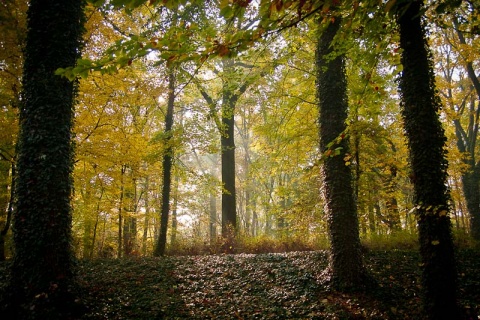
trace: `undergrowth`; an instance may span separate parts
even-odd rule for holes
[[[305,251],[329,250],[329,242],[325,235],[320,235],[316,238],[308,239],[296,235],[290,236],[286,235],[278,237],[264,235],[255,237],[249,237],[240,235],[234,244],[233,253],[275,253]],[[418,233],[402,230],[394,233],[386,234],[370,234],[361,236],[361,245],[366,250],[418,250]],[[172,256],[198,255],[219,254],[226,253],[222,239],[220,237],[210,243],[206,241],[194,238],[183,238],[167,248],[167,255]],[[469,249],[479,248],[479,245],[473,241],[470,235],[461,230],[454,230],[453,235],[456,248]]]
[[[267,236],[249,237],[239,236],[234,244],[233,252],[250,254],[291,252],[298,251],[303,251],[326,250],[328,247],[328,241],[323,237],[315,239],[305,239],[298,236],[292,236],[272,237]],[[223,240],[220,237],[210,243],[205,241],[194,239],[183,239],[172,245],[167,248],[167,255],[174,256],[195,255],[218,254],[226,253]]]

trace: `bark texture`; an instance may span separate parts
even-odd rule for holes
[[[453,246],[451,232],[451,224],[448,212],[447,168],[447,162],[445,158],[445,144],[446,138],[437,113],[440,106],[440,101],[436,95],[432,62],[421,20],[422,1],[412,1],[398,13],[398,24],[400,28],[400,45],[403,50],[402,57],[403,71],[400,81],[400,88],[402,100],[402,114],[409,148],[412,171],[412,178],[414,185],[414,199],[419,230],[420,250],[422,265],[422,280],[424,295],[424,303],[429,319],[459,319],[458,310],[456,302],[456,273]]]
[[[323,194],[331,248],[330,265],[334,285],[346,289],[358,287],[363,283],[363,265],[360,247],[359,228],[356,204],[354,196],[353,179],[350,167],[345,164],[344,158],[349,152],[348,139],[345,138],[346,123],[348,106],[344,56],[335,52],[332,47],[333,40],[340,27],[340,19],[336,18],[320,35],[316,54],[317,58],[317,93],[320,111],[319,120],[320,150],[325,156],[322,166],[323,186]]]
[[[65,319],[71,317],[74,310],[73,291],[73,257],[71,247],[71,207],[73,156],[72,130],[73,122],[73,109],[76,92],[76,84],[54,74],[57,69],[75,65],[76,60],[80,54],[81,40],[84,18],[83,8],[84,4],[82,0],[32,0],[29,5],[28,14],[28,29],[24,56],[23,89],[20,113],[20,128],[18,150],[17,202],[13,222],[15,253],[12,269],[11,288],[13,299],[12,318],[25,319]]]

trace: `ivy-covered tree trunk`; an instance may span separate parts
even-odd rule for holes
[[[410,1],[406,7],[400,8],[397,20],[400,28],[400,45],[403,50],[402,55],[403,72],[400,81],[400,89],[402,101],[401,109],[409,148],[414,188],[414,199],[419,230],[420,250],[422,265],[422,280],[425,308],[430,319],[458,319],[458,310],[456,302],[456,273],[448,202],[448,191],[446,186],[447,172],[447,162],[445,158],[445,135],[438,115],[438,111],[441,103],[436,95],[432,61],[425,36],[425,31],[421,22],[423,1]]]
[[[30,0],[28,12],[28,29],[24,56],[23,89],[20,114],[20,128],[18,148],[17,204],[13,222],[14,232],[15,254],[12,269],[10,291],[13,297],[12,311],[17,319],[66,319],[72,316],[74,302],[73,289],[73,257],[71,247],[71,228],[72,216],[71,209],[73,153],[72,131],[76,84],[55,74],[55,70],[61,67],[73,66],[80,54],[84,17],[82,0]]]
[[[162,200],[160,222],[160,231],[156,247],[155,246],[154,256],[163,256],[166,248],[168,224],[170,207],[170,199],[172,180],[171,182],[171,177],[173,158],[172,133],[174,115],[175,93],[175,75],[173,67],[170,66],[168,80],[168,91],[167,112],[165,118],[165,142],[166,146],[163,157],[162,176],[163,176],[162,193]]]
[[[349,152],[348,142],[344,135],[346,124],[348,106],[347,95],[347,85],[345,71],[344,56],[333,51],[332,44],[335,36],[340,27],[340,18],[335,18],[321,34],[318,43],[316,55],[317,73],[317,95],[319,106],[319,120],[320,150],[326,156],[322,165],[323,189],[331,250],[330,261],[330,268],[333,284],[337,287],[345,289],[355,288],[362,284],[364,274],[360,247],[359,228],[356,204],[354,198],[353,179],[350,167],[346,165],[344,158]],[[335,148],[338,152],[330,152]],[[337,142],[332,145],[328,146],[333,142]]]

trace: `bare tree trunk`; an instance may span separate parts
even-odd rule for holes
[[[134,178],[132,179],[133,185],[128,184],[125,193],[124,200],[126,197],[128,201],[125,204],[124,219],[123,228],[124,256],[132,256],[136,251],[137,225],[137,220],[136,216],[138,205],[138,196],[137,192],[136,179]]]
[[[178,222],[177,218],[178,214],[177,211],[178,205],[178,201],[179,177],[180,176],[176,175],[175,180],[175,185],[173,201],[172,216],[171,240],[171,244],[175,246],[178,229]]]
[[[222,162],[221,173],[223,186],[222,199],[222,236],[225,240],[224,252],[234,252],[234,242],[237,230],[236,192],[235,169],[235,153],[234,130],[234,108],[236,101],[234,101],[231,92],[224,92],[224,98],[225,100],[222,106],[222,118],[223,130],[221,136],[221,164]]]
[[[258,215],[256,205],[256,199],[255,196],[252,200],[252,228],[251,235],[254,237],[258,236],[259,223],[258,219]]]
[[[217,240],[217,199],[215,194],[211,193],[209,199],[209,227],[210,243],[211,245],[215,244]]]
[[[123,239],[123,217],[124,195],[124,187],[125,179],[126,165],[122,165],[121,169],[120,190],[119,200],[118,211],[118,247],[117,258],[121,258],[122,257]]]
[[[149,180],[149,176],[147,175],[145,179],[145,187],[144,185],[145,191],[144,189],[145,195],[145,213],[143,230],[142,241],[142,253],[145,257],[147,254],[147,249],[148,231],[150,226],[149,222],[150,216],[150,207]]]
[[[11,178],[10,193],[7,208],[7,212],[5,224],[0,232],[0,261],[5,261],[6,257],[5,248],[5,238],[10,228],[14,207],[15,194],[16,190],[15,186],[16,168],[15,162],[16,161],[12,160],[11,165]]]
[[[93,236],[91,242],[90,250],[89,254],[89,258],[92,259],[93,258],[96,240],[100,214],[100,207],[101,201],[103,197],[104,192],[104,188],[102,187],[100,196],[97,202],[96,211],[96,220],[94,225]]]

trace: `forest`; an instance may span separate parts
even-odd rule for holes
[[[11,319],[476,319],[480,313],[480,185],[479,137],[480,113],[480,17],[478,1],[359,0],[1,0],[0,11],[0,313]]]

